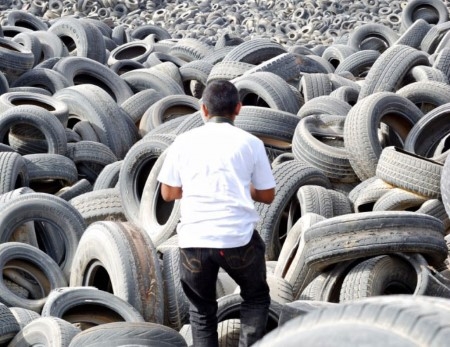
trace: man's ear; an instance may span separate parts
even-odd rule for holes
[[[204,117],[208,117],[209,115],[208,109],[207,108],[205,104],[201,104],[201,111]]]
[[[235,110],[234,115],[238,115],[242,107],[242,102],[239,102],[236,106]]]

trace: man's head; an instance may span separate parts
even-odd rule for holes
[[[241,105],[237,88],[230,82],[226,80],[219,80],[208,83],[202,95],[202,110],[205,116],[208,118],[216,116],[233,118],[240,112]]]

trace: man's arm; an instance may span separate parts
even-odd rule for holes
[[[259,190],[255,189],[253,185],[250,186],[250,191],[252,199],[257,202],[266,203],[264,204],[269,204],[273,201],[275,194],[275,188],[268,189],[264,190]]]
[[[182,188],[180,187],[175,187],[162,183],[161,184],[161,192],[162,198],[166,201],[171,201],[182,198]]]

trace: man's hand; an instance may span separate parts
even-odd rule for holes
[[[175,187],[167,185],[168,184],[161,183],[161,195],[164,200],[168,202],[171,201],[182,198],[182,188],[180,187]]]

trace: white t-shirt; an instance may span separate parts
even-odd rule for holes
[[[213,123],[209,122],[202,126],[191,130],[178,136],[169,148],[158,178],[160,182],[176,187],[182,187],[183,195],[180,203],[181,213],[180,222],[177,227],[179,246],[183,248],[193,247],[226,248],[243,246],[249,242],[259,217],[250,194],[250,182],[259,190],[275,188],[275,181],[262,141],[249,133],[228,123]]]

